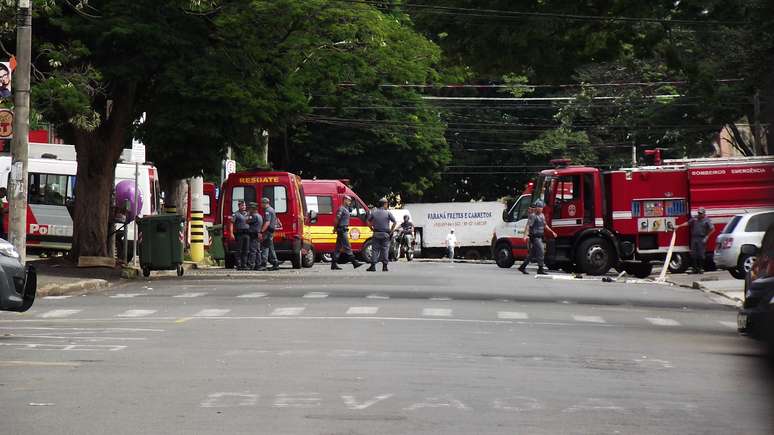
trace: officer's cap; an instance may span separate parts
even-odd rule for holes
[[[344,199],[352,201],[350,200],[354,200],[353,199],[350,195],[344,195]]]
[[[706,212],[705,208],[702,207],[698,209],[698,214],[706,214]]]
[[[262,203],[265,204],[269,204],[270,202],[269,198],[264,197],[263,199],[262,197]]]
[[[534,204],[533,206],[536,208],[543,208],[544,206],[544,204],[542,200],[537,200]]]
[[[387,204],[388,202],[389,201],[385,198],[381,198],[379,201],[379,203],[383,205],[383,204]]]
[[[258,206],[259,205],[255,202],[250,202],[249,205],[250,208],[257,208]]]

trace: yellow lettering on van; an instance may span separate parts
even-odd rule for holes
[[[251,184],[272,183],[279,183],[279,177],[240,177],[238,182],[241,184]]]

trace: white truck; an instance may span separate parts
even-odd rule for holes
[[[502,220],[505,205],[500,202],[451,202],[447,203],[428,203],[406,204],[403,208],[409,211],[415,226],[417,235],[417,243],[421,250],[421,257],[440,257],[446,254],[446,237],[453,228],[457,239],[455,255],[468,259],[478,259],[490,256],[492,235],[495,228]]]

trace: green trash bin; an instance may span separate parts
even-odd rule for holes
[[[210,242],[209,251],[210,257],[215,260],[219,265],[221,261],[225,260],[225,252],[223,244],[223,225],[214,225],[208,228],[210,238]]]
[[[185,220],[182,216],[175,214],[163,214],[139,218],[138,223],[140,236],[139,241],[139,255],[143,276],[148,277],[151,270],[177,270],[178,277],[183,275],[183,260]]]

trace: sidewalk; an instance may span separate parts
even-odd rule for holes
[[[720,296],[737,306],[742,304],[744,297],[744,281],[732,278],[728,272],[723,270],[712,272],[706,272],[702,275],[686,274],[688,273],[667,275],[667,280],[677,285],[700,290]]]
[[[121,276],[121,268],[78,268],[75,264],[65,257],[55,257],[46,259],[28,259],[27,264],[35,267],[37,272],[37,297],[71,295],[78,295],[105,288],[118,282]]]

